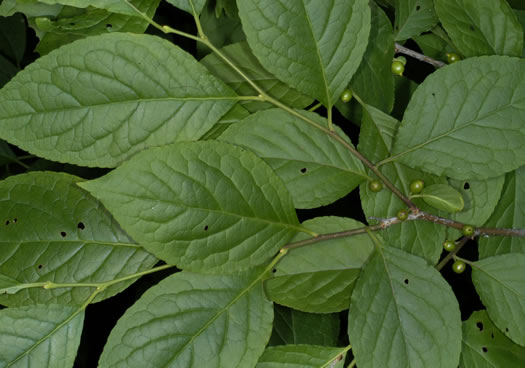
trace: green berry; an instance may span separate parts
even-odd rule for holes
[[[457,260],[453,263],[452,268],[452,269],[455,273],[459,274],[465,271],[466,267],[466,265],[463,261],[459,260]]]
[[[443,244],[443,248],[448,252],[455,250],[456,246],[455,242],[451,240],[445,240]]]
[[[402,76],[405,68],[405,66],[402,62],[398,60],[394,60],[392,63],[392,68],[391,66],[392,72],[393,74],[397,75]]]
[[[462,232],[464,236],[470,237],[475,234],[474,233],[475,230],[473,226],[469,225],[464,225],[462,229]]]
[[[345,103],[349,102],[352,98],[352,91],[348,89],[345,89],[341,95],[340,98],[343,103]]]
[[[401,221],[405,221],[408,217],[409,214],[407,210],[403,209],[404,210],[399,210],[397,213],[397,218]]]
[[[461,60],[460,56],[454,53],[448,53],[446,54],[449,65],[456,62],[460,60]]]
[[[378,192],[382,190],[383,186],[383,185],[380,181],[376,180],[372,180],[374,181],[369,182],[369,187],[370,191],[374,192]]]
[[[406,65],[407,61],[405,57],[403,56],[399,56],[393,59],[396,61],[400,61],[403,65]]]
[[[424,183],[423,181],[418,179],[411,182],[410,187],[410,191],[415,194],[416,194],[420,193],[423,189],[424,187]]]

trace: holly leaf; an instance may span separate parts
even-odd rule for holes
[[[434,185],[425,186],[420,194],[416,194],[412,195],[412,198],[421,198],[429,205],[437,209],[453,213],[461,211],[464,207],[464,202],[462,194],[447,184],[432,184]]]
[[[463,338],[460,368],[497,367],[520,368],[525,360],[525,348],[514,343],[509,339],[493,324],[485,310],[474,312],[467,321],[463,322]]]
[[[348,308],[352,291],[361,270],[373,249],[373,245],[368,235],[362,234],[354,236],[324,241],[318,244],[291,249],[287,255],[275,266],[272,277],[265,281],[265,289],[269,298],[277,303],[306,312],[317,313],[328,313],[341,311]],[[321,217],[303,222],[303,226],[320,234],[337,232],[365,227],[362,223],[347,218],[331,217]],[[292,242],[304,240],[307,236],[299,233]]]
[[[434,0],[435,11],[447,33],[461,53],[466,57],[495,54],[513,56],[521,56],[523,47],[523,30],[511,8],[505,0]]]
[[[17,367],[44,366],[60,368],[67,368],[73,366],[80,341],[84,317],[84,311],[79,312],[77,307],[61,305],[44,305],[38,304],[34,305],[0,310],[0,354],[0,366],[5,367]]]
[[[343,368],[344,364],[344,359],[346,355],[346,348],[340,348],[309,345],[287,345],[266,348],[255,368],[285,368],[297,366],[304,368]]]
[[[236,275],[205,275],[184,271],[168,277],[148,290],[125,312],[111,332],[99,362],[101,368],[122,365],[129,367],[144,367],[144,361],[155,367],[177,366],[182,367],[253,367],[262,353],[271,333],[273,314],[272,303],[265,299],[261,281],[264,271],[258,270],[248,274]]]
[[[520,203],[524,203],[525,193],[525,165],[516,170],[507,174],[505,180],[499,201],[493,213],[484,226],[499,228],[525,228],[525,209]],[[525,253],[525,238],[521,237],[488,237],[490,238],[480,237],[478,249],[480,258],[484,258],[496,255],[510,253]]]
[[[187,142],[150,149],[140,153],[105,176],[79,185],[101,200],[130,235],[147,249],[168,263],[175,264],[180,268],[210,272],[216,270],[227,272],[249,268],[267,261],[299,231],[308,231],[299,225],[291,198],[285,186],[268,165],[254,154],[239,147],[222,142],[212,141]]]
[[[481,179],[498,176],[525,164],[525,126],[522,122],[525,115],[525,60],[500,56],[491,56],[468,59],[449,65],[431,74],[420,86],[413,95],[397,132],[392,150],[393,156],[383,162],[394,160],[439,176],[445,175],[458,180]]]
[[[434,11],[434,5],[432,0],[395,0],[395,7],[396,12],[395,17],[395,25],[394,27],[396,32],[395,39],[397,41],[402,41],[411,38],[429,30],[438,23],[438,19]]]
[[[320,1],[267,0],[262,7],[259,0],[238,1],[239,14],[247,40],[255,55],[266,69],[282,81],[303,93],[318,100],[330,109],[348,84],[359,65],[366,48],[370,31],[370,9],[367,0],[330,0]]]
[[[525,346],[525,315],[523,311],[525,307],[525,281],[523,277],[523,270],[525,267],[525,254],[511,253],[486,258],[479,261],[470,263],[472,267],[472,280],[477,292],[486,308],[491,319],[494,323],[505,335],[518,344]]]
[[[360,368],[392,366],[393,360],[398,367],[456,367],[459,362],[461,343],[461,322],[459,306],[450,286],[435,269],[420,258],[397,249],[385,246],[378,246],[359,278],[352,294],[349,313],[348,332],[353,351],[357,364]]]
[[[280,109],[270,109],[253,114],[244,119],[242,123],[232,126],[220,136],[221,140],[246,147],[253,151],[270,165],[284,182],[292,196],[295,208],[313,208],[332,203],[348,194],[368,177],[361,162],[344,146],[330,136],[327,129],[328,125],[326,119],[321,117],[317,114],[303,111],[296,111],[319,126],[323,131],[307,123],[298,117]],[[335,126],[336,132],[348,145],[352,145],[350,140],[341,129]]]
[[[56,283],[100,283],[128,276],[151,268],[157,260],[132,240],[120,227],[98,201],[75,185],[83,180],[69,174],[48,172],[32,172],[26,174],[11,176],[0,182],[0,211],[1,215],[0,230],[0,278],[8,283],[0,282],[0,305],[15,306],[41,303],[50,304],[83,304],[96,287],[64,287],[47,290],[41,287],[29,287],[34,283],[43,283],[49,281]],[[99,301],[114,295],[128,287],[135,280],[129,280],[110,286],[99,294],[94,301]]]
[[[180,141],[197,140],[209,130],[235,103],[235,93],[214,77],[192,57],[170,42],[154,36],[123,33],[113,33],[83,39],[60,48],[40,58],[15,76],[0,92],[0,137],[36,155],[52,160],[86,166],[113,167],[145,148]]]

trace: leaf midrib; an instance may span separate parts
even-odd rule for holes
[[[115,105],[146,103],[158,102],[199,101],[235,101],[239,98],[236,94],[231,96],[221,96],[199,97],[178,97],[156,98],[132,99],[124,101],[120,101],[87,105],[82,106],[68,107],[60,109],[56,109],[56,108],[43,111],[38,111],[14,115],[10,115],[5,117],[0,117],[0,121],[3,121],[28,116],[35,116],[61,112],[65,112],[103,107]],[[24,98],[20,100],[25,102]]]
[[[166,365],[169,366],[180,354],[184,349],[211,326],[222,314],[227,312],[230,308],[255,286],[262,278],[268,270],[264,269],[259,276],[255,278],[253,282],[244,289],[241,289],[238,295],[231,300],[224,308],[219,309],[217,313],[210,319],[183,345],[179,349],[167,363]]]
[[[505,105],[500,108],[493,110],[486,114],[476,118],[476,120],[469,121],[446,132],[414,146],[406,150],[396,154],[386,159],[390,161],[395,160],[404,155],[410,153],[419,149],[437,140],[447,137],[455,132],[468,127],[477,123],[505,109],[510,108],[517,104],[521,101],[525,101],[525,98],[521,100],[514,101]],[[438,123],[437,119],[434,123],[434,125]]]

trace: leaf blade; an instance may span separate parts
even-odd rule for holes
[[[335,103],[353,75],[365,50],[370,29],[370,9],[366,0],[331,0],[320,2],[311,1],[271,0],[266,2],[264,7],[260,7],[256,0],[238,1],[239,13],[249,44],[263,66],[281,80],[309,96],[316,98],[329,108]],[[286,22],[286,30],[282,26],[281,22]]]
[[[128,309],[112,331],[99,362],[100,367],[143,367],[143,362],[147,361],[154,366],[195,367],[254,366],[270,335],[273,315],[272,304],[265,299],[260,280],[264,273],[260,271],[242,275],[206,275],[191,273],[186,271],[170,276],[148,290],[133,306]],[[160,326],[171,326],[167,330]]]
[[[266,261],[298,231],[304,230],[298,223],[290,196],[284,185],[267,164],[252,153],[227,143],[214,141],[181,143],[147,150],[137,155],[104,177],[79,185],[100,199],[132,237],[159,258],[185,269],[200,270],[222,269],[226,272],[247,268]]]
[[[460,354],[461,332],[461,321],[459,307],[450,287],[437,271],[422,259],[394,248],[384,247],[378,248],[371,258],[359,279],[353,292],[350,306],[348,331],[354,354],[358,365],[363,368],[385,366],[392,366],[393,358],[399,367],[425,366],[444,367],[457,366]]]
[[[442,68],[431,75],[423,82],[413,95],[397,133],[392,150],[392,160],[398,160],[408,165],[440,176],[445,175],[459,180],[480,179],[497,176],[517,168],[525,163],[525,127],[521,122],[525,112],[525,87],[521,81],[525,76],[525,63],[520,59],[501,56],[489,56],[467,59]]]
[[[142,149],[178,141],[199,139],[234,105],[235,94],[195,61],[191,56],[172,44],[155,36],[120,33],[113,33],[80,40],[53,51],[29,66],[12,79],[0,92],[0,137],[44,158],[86,166],[113,167]]]

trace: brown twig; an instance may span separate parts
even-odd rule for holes
[[[437,60],[434,59],[412,50],[405,47],[397,43],[395,43],[395,53],[401,53],[432,65],[436,67],[436,68],[440,68],[446,65],[448,65],[447,64],[441,61]]]

